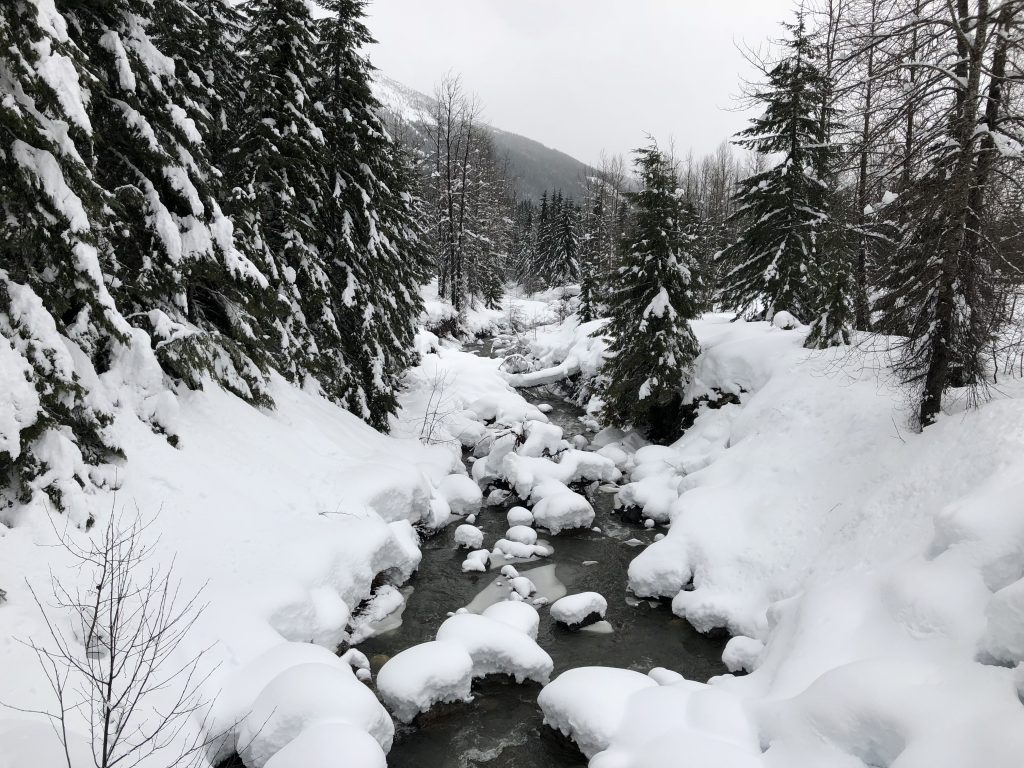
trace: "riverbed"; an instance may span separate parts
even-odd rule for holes
[[[699,682],[726,671],[721,661],[724,638],[703,636],[672,613],[667,603],[635,599],[627,588],[627,564],[660,532],[621,522],[613,510],[614,490],[594,488],[588,494],[596,513],[594,528],[541,537],[555,549],[550,557],[514,564],[520,573],[559,592],[597,591],[608,600],[607,625],[571,632],[552,621],[546,606],[539,606],[541,620],[538,642],[554,659],[554,677],[572,667],[595,665],[622,667],[646,673],[654,667],[667,667]],[[400,725],[387,763],[394,768],[542,768],[584,766],[588,763],[571,742],[544,725],[536,700],[541,686],[493,677],[474,683],[474,701],[465,704],[437,706],[410,725]],[[485,573],[462,573],[461,566],[467,552],[455,546],[453,524],[423,544],[423,559],[418,571],[406,587],[407,599],[400,626],[363,642],[357,647],[369,657],[374,675],[388,658],[413,645],[431,640],[442,622],[458,608],[481,604],[481,593],[501,578],[496,567]],[[580,418],[584,412],[546,388],[522,391],[531,402],[553,406],[547,416],[564,431],[566,438],[585,433]],[[506,513],[515,503],[481,508],[475,523],[484,530],[486,547],[503,536],[507,528]]]

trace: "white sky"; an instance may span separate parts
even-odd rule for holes
[[[373,0],[367,7],[368,25],[379,42],[370,52],[373,63],[394,79],[429,95],[446,71],[461,73],[466,88],[481,98],[486,119],[495,126],[528,136],[588,162],[595,162],[601,150],[624,154],[642,144],[645,131],[663,142],[673,138],[678,152],[705,153],[745,125],[747,114],[734,112],[739,77],[750,73],[736,44],[757,45],[780,36],[779,22],[788,18],[793,0]]]

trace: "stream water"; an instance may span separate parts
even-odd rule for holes
[[[611,632],[569,631],[554,623],[543,606],[538,642],[554,659],[554,676],[571,667],[594,665],[624,667],[644,672],[661,665],[700,682],[725,671],[720,659],[725,640],[701,635],[672,613],[666,603],[636,600],[627,590],[626,570],[630,561],[642,550],[637,541],[647,545],[657,532],[622,523],[612,510],[614,494],[598,490],[590,497],[597,515],[594,525],[601,531],[577,530],[543,538],[555,548],[551,557],[515,565],[528,578],[536,568],[553,568],[556,579],[571,593],[594,590],[607,598]],[[393,768],[551,768],[555,766],[587,766],[587,760],[563,736],[543,725],[536,699],[541,687],[531,683],[517,685],[509,679],[489,678],[475,682],[473,703],[437,706],[408,726],[399,725],[387,763]],[[462,573],[461,566],[467,551],[454,546],[455,523],[423,544],[423,562],[413,579],[400,626],[361,643],[358,647],[370,658],[374,675],[388,658],[415,644],[430,641],[449,613],[468,605],[499,577],[496,568],[486,573]],[[531,402],[551,404],[549,418],[563,429],[566,437],[582,433],[581,410],[543,388],[522,392]],[[482,508],[475,523],[484,530],[487,545],[502,537],[507,528],[507,505]]]

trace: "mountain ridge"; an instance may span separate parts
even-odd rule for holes
[[[585,195],[585,178],[596,174],[592,167],[563,151],[550,147],[532,138],[488,124],[487,128],[493,137],[499,157],[506,158],[519,196],[537,201],[544,191],[560,190],[567,196],[581,201]],[[387,114],[408,124],[418,137],[423,138],[423,127],[433,122],[434,99],[378,71],[374,75],[374,94]]]

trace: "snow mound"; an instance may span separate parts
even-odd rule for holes
[[[249,768],[264,768],[273,756],[310,726],[326,722],[342,722],[358,728],[371,735],[385,752],[390,749],[394,733],[394,726],[391,719],[369,689],[359,681],[347,665],[332,665],[317,663],[308,663],[290,667],[278,675],[262,690],[242,722],[238,736],[239,753]]]
[[[492,674],[506,674],[512,676],[518,684],[529,679],[542,684],[546,684],[553,669],[552,659],[527,632],[491,616],[467,613],[451,616],[441,625],[436,636],[438,641],[459,645],[468,652],[473,662],[473,678],[479,678]]]
[[[463,562],[461,567],[463,572],[487,572],[489,565],[491,553],[485,549],[480,549],[470,553]]]
[[[566,488],[564,491],[545,496],[533,508],[534,519],[537,526],[544,528],[556,535],[563,530],[588,527],[592,525],[595,518],[595,514],[593,508],[587,499],[581,495]]]
[[[484,610],[482,615],[486,617],[502,623],[528,635],[532,639],[536,640],[538,635],[540,618],[537,609],[525,602],[509,601],[502,601],[488,607]]]
[[[441,702],[471,702],[471,685],[474,669],[474,660],[461,644],[439,641],[431,641],[410,647],[397,654],[383,665],[377,676],[377,689],[383,701],[399,720],[408,723],[418,714]]]
[[[510,527],[521,526],[529,526],[533,524],[534,516],[532,512],[526,508],[517,506],[510,509],[507,514],[507,522]]]
[[[454,539],[457,546],[476,550],[482,547],[484,539],[484,532],[479,528],[474,525],[468,524],[462,524],[457,527],[454,534]]]
[[[523,456],[533,457],[554,456],[569,446],[563,439],[563,432],[561,428],[554,424],[537,421],[528,421],[523,425],[526,437],[522,445],[516,448],[516,453]]]
[[[465,515],[479,508],[483,501],[483,496],[481,490],[477,484],[467,476],[459,474],[452,474],[443,478],[438,486],[438,490],[441,495],[448,503],[453,513],[459,515]]]
[[[586,622],[596,621],[604,618],[607,610],[607,600],[597,592],[584,592],[563,597],[551,605],[550,612],[553,619],[558,622],[570,627],[580,627]]]
[[[523,525],[516,525],[509,528],[505,535],[506,539],[523,544],[530,545],[535,544],[538,538],[537,533],[533,528]]]
[[[511,559],[527,560],[536,557],[546,557],[550,555],[551,551],[548,547],[538,544],[526,544],[519,541],[514,541],[507,539],[499,539],[494,546],[493,552]]]
[[[546,686],[538,696],[538,704],[543,712],[545,724],[558,730],[574,741],[586,757],[590,758],[609,746],[627,712],[630,696],[643,688],[657,687],[657,683],[646,675],[629,670],[591,666],[567,670]]]
[[[311,726],[303,731],[266,762],[265,768],[338,768],[339,755],[344,755],[344,768],[386,768],[386,754],[379,744],[363,730],[343,722],[323,722]]]
[[[787,311],[782,310],[775,313],[772,319],[772,325],[776,328],[784,330],[792,330],[801,328],[801,324],[794,315]]]

